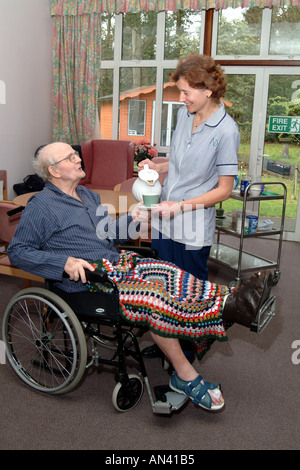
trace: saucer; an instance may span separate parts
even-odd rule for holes
[[[154,208],[155,205],[153,205],[149,207],[150,206],[146,206],[143,204],[138,204],[138,206],[140,209],[147,210],[152,210],[150,209]]]

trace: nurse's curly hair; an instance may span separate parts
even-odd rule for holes
[[[191,88],[200,89],[206,88],[212,91],[211,97],[214,101],[219,102],[220,98],[224,96],[226,91],[226,82],[223,70],[210,56],[193,54],[180,59],[176,68],[175,72],[169,74],[171,81],[176,82],[178,81],[180,77],[184,78],[188,83]]]

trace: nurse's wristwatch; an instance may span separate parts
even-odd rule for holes
[[[179,203],[180,211],[183,212],[183,206],[181,200]]]

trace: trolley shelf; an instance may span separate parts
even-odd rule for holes
[[[242,201],[243,203],[241,233],[236,232],[232,225],[232,218],[229,214],[216,220],[216,224],[217,238],[216,243],[212,246],[209,259],[227,268],[232,272],[236,274],[235,284],[240,284],[241,280],[241,274],[245,272],[250,272],[274,268],[273,285],[278,282],[280,275],[279,269],[282,243],[287,191],[285,184],[281,182],[267,182],[263,185],[281,186],[283,190],[283,194],[279,194],[271,192],[257,196],[248,196],[251,192],[251,186],[259,183],[253,183],[248,186],[243,196],[236,192],[232,192],[230,198]],[[282,200],[282,210],[280,223],[280,227],[269,230],[261,230],[254,233],[244,233],[244,227],[246,215],[246,206],[247,202],[258,201],[277,200]],[[279,235],[277,261],[272,261],[244,251],[243,247],[244,239],[261,237]],[[220,240],[221,233],[225,233],[229,235],[240,239],[239,248],[232,247],[221,243]]]
[[[221,243],[217,243],[212,246],[210,254],[210,258],[215,261],[221,264],[234,272],[238,271],[239,261],[239,249]],[[240,268],[242,272],[255,272],[261,269],[271,269],[277,267],[277,263],[264,258],[258,257],[250,253],[243,251],[243,254]]]
[[[236,230],[232,228],[232,216],[230,215],[226,215],[225,218],[221,219],[216,218],[216,228],[218,231],[226,233],[231,235],[237,238],[238,238],[242,237],[240,233],[236,232]],[[281,230],[279,229],[271,228],[271,230],[261,230],[250,234],[245,232],[243,238],[254,238],[262,236],[275,235],[281,234]]]
[[[262,194],[258,196],[246,196],[246,201],[262,201],[279,199],[283,200],[285,198],[284,194],[275,194],[275,193],[272,195],[266,195]],[[244,200],[244,196],[242,196],[238,193],[232,192],[230,196],[231,200],[232,199],[243,201]],[[280,184],[278,183],[270,183],[273,184]],[[255,183],[252,184],[255,185]]]

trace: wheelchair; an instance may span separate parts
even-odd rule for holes
[[[87,370],[93,366],[107,365],[115,368],[115,385],[112,395],[112,405],[118,412],[125,412],[131,410],[138,404],[146,387],[153,412],[160,414],[169,414],[180,409],[188,399],[185,395],[174,392],[167,385],[151,388],[142,355],[139,346],[139,340],[148,328],[128,324],[120,315],[118,289],[114,282],[103,271],[85,272],[89,281],[109,283],[111,287],[110,292],[86,292],[68,295],[68,303],[53,286],[53,281],[45,281],[45,288],[32,287],[21,290],[9,302],[4,314],[2,336],[10,365],[22,381],[37,391],[55,395],[68,393],[80,384]],[[138,374],[128,374],[126,366],[127,358],[133,359],[138,371]],[[145,254],[144,248],[133,247],[134,251]]]

